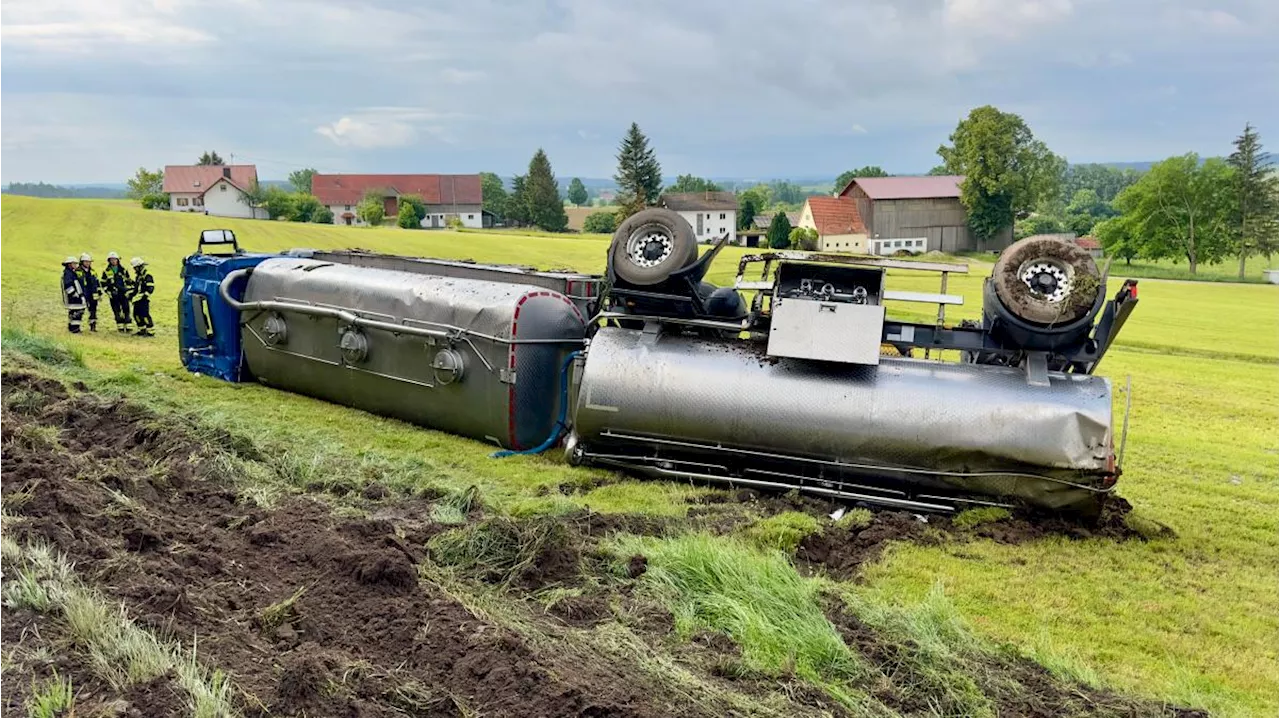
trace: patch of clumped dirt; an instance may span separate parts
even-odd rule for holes
[[[832,526],[821,532],[807,536],[799,544],[795,557],[798,566],[809,571],[823,570],[834,576],[844,578],[855,577],[863,565],[878,559],[892,542],[901,542],[934,545],[950,541],[964,541],[980,538],[1007,544],[1017,544],[1054,536],[1076,539],[1102,538],[1116,540],[1147,540],[1147,536],[1130,527],[1125,519],[1133,508],[1124,498],[1112,496],[1095,523],[1060,515],[1017,513],[1002,519],[972,526],[960,526],[949,516],[915,514],[911,512],[884,510],[874,512],[869,525],[848,527]]]
[[[973,655],[968,657],[974,666],[967,673],[995,708],[996,715],[1026,718],[1060,718],[1064,716],[1089,716],[1111,718],[1159,717],[1164,718],[1209,718],[1207,712],[1133,698],[1076,684],[1069,684],[1057,679],[1043,667],[1027,659],[990,655]],[[909,643],[887,642],[857,617],[832,602],[826,609],[827,616],[848,645],[881,669],[893,667],[893,680],[870,682],[875,699],[905,715],[959,714],[965,706],[939,703],[939,696],[921,688],[930,678],[918,675],[910,657],[917,648]]]
[[[50,385],[38,388],[49,401],[32,413],[4,412],[2,493],[18,518],[5,531],[20,542],[45,541],[66,554],[84,580],[114,600],[123,600],[141,625],[177,641],[199,636],[200,660],[231,675],[245,715],[378,716],[479,714],[501,716],[645,716],[705,714],[709,709],[650,681],[633,666],[540,653],[510,631],[480,619],[435,586],[417,579],[424,548],[403,538],[416,530],[391,521],[335,518],[327,505],[304,497],[289,497],[269,511],[240,504],[227,478],[215,474],[207,447],[179,422],[163,420],[136,406],[61,392]],[[578,557],[552,553],[533,569],[537,581],[577,568]],[[159,686],[134,686],[128,697],[154,716],[172,713],[146,701],[170,699]],[[591,601],[564,607],[577,620],[591,620],[600,607]],[[77,686],[95,680],[82,666],[67,668]],[[57,444],[50,443],[29,428],[57,428]],[[29,499],[8,502],[10,493],[30,490]]]

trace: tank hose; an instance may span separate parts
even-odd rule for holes
[[[533,455],[542,453],[554,446],[564,432],[568,430],[568,426],[566,422],[569,399],[569,370],[574,360],[581,355],[582,351],[573,351],[567,356],[562,365],[560,374],[561,386],[561,396],[559,412],[556,423],[547,439],[535,447],[523,450],[500,450],[491,454],[489,458],[504,458],[517,455]]]

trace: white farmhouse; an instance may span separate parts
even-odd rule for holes
[[[245,193],[257,180],[256,166],[252,165],[169,165],[164,168],[164,178],[163,191],[169,194],[171,211],[193,212],[217,216],[247,218],[263,218],[267,216],[265,210],[252,207],[242,199]]]
[[[727,233],[730,237],[730,244],[737,244],[737,222],[738,200],[733,192],[716,192],[670,193],[662,195],[661,200],[662,205],[677,212],[693,227],[696,239],[702,243],[714,242]]]

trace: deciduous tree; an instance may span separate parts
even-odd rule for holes
[[[619,189],[618,203],[620,207],[620,220],[648,206],[656,205],[660,197],[662,185],[661,168],[653,150],[649,146],[648,139],[641,131],[637,124],[633,122],[621,143],[617,157],[618,163],[617,173],[614,177]]]
[[[318,210],[312,214],[311,223],[326,224],[334,224],[334,216],[332,211],[326,206],[321,205]]]
[[[265,209],[270,219],[282,219],[293,221],[296,217],[296,202],[297,196],[277,186],[270,186],[261,190],[260,206]]]
[[[864,166],[864,167],[852,170],[845,171],[836,178],[834,190],[837,194],[844,189],[853,179],[860,177],[886,177],[891,175],[878,166]]]
[[[317,171],[312,168],[304,168],[290,173],[288,177],[289,182],[297,192],[307,194],[312,193],[312,180]]]
[[[569,202],[576,206],[581,206],[587,203],[588,197],[588,193],[586,188],[580,178],[574,177],[571,181],[567,193],[567,198]]]
[[[414,212],[416,219],[420,224],[427,216],[427,210],[424,199],[419,195],[413,194],[399,196],[399,201],[401,205],[407,205],[411,206]]]
[[[317,197],[308,193],[297,193],[293,195],[294,199],[293,207],[294,205],[293,215],[290,220],[300,222],[313,222],[316,214],[322,210],[327,209],[320,201]]]
[[[496,174],[491,172],[480,172],[482,191],[483,209],[498,217],[505,216],[508,195],[502,179]]]
[[[665,188],[664,192],[675,193],[688,193],[721,191],[720,186],[710,180],[688,174],[683,175],[679,175],[675,183]]]
[[[143,167],[139,167],[134,177],[127,181],[128,197],[140,201],[145,195],[162,193],[164,178],[163,170],[159,169],[153,172],[147,170]]]
[[[1213,158],[1202,163],[1196,154],[1190,153],[1158,162],[1134,184],[1122,191],[1115,201],[1116,208],[1120,210],[1128,231],[1140,239],[1141,255],[1155,259],[1181,256],[1187,259],[1189,272],[1194,275],[1200,262],[1218,260],[1231,251],[1233,194],[1231,168],[1224,160]]]
[[[551,165],[544,151],[540,147],[530,161],[525,188],[527,196],[530,221],[536,226],[544,231],[561,232],[566,229],[568,220]]]
[[[412,204],[401,202],[398,212],[396,222],[397,226],[403,229],[417,229],[421,227],[419,220]]]
[[[355,214],[361,221],[373,226],[380,225],[385,217],[385,208],[382,193],[376,189],[365,194],[361,201],[357,204]]]
[[[617,213],[612,210],[601,210],[592,212],[584,219],[583,232],[590,233],[598,233],[611,234],[616,230],[617,224]]]
[[[938,150],[948,174],[964,175],[960,198],[968,210],[970,227],[982,238],[991,238],[1012,224],[1015,214],[1030,210],[1043,198],[1057,195],[1066,162],[1050,151],[1044,143],[1036,138],[1019,115],[1002,112],[991,105],[973,109],[949,137],[952,144],[940,146]]]

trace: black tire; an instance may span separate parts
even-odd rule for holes
[[[676,271],[697,261],[699,252],[693,229],[686,220],[674,211],[660,208],[651,208],[639,212],[624,220],[616,231],[610,247],[608,261],[618,278],[630,284],[644,286],[659,284],[667,279]]]
[[[1096,304],[1098,296],[1106,291],[1092,256],[1073,242],[1049,237],[1028,237],[1013,244],[1002,252],[995,265],[991,276],[997,298],[1010,313],[1027,322],[1043,325],[1062,325],[1074,322],[1089,315]]]

